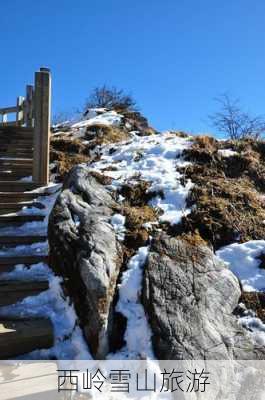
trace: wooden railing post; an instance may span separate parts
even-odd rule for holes
[[[16,117],[16,125],[20,125],[22,123],[23,119],[23,113],[22,106],[23,108],[24,97],[20,96],[17,99],[17,103],[16,108],[17,106]]]
[[[27,85],[26,88],[26,97],[24,101],[23,108],[23,123],[24,123],[26,127],[33,127],[33,99],[34,89],[32,85]]]
[[[49,181],[49,153],[50,131],[50,121],[51,99],[51,78],[49,69],[45,68],[41,68],[40,71],[35,73],[35,82],[34,105],[34,141],[33,164],[33,181],[39,184],[46,185]]]

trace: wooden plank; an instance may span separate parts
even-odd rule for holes
[[[17,103],[16,120],[16,125],[24,124],[23,123],[23,109],[24,97],[20,96],[17,99]]]
[[[33,127],[33,105],[34,89],[32,85],[27,85],[26,88],[26,98],[24,102],[23,119],[24,124],[28,127]]]
[[[7,182],[9,181],[1,182],[0,180],[0,188],[1,192],[22,192],[29,191],[43,187],[41,186],[43,185],[33,182],[22,182],[24,181],[18,182]]]
[[[43,221],[45,217],[44,215],[21,215],[12,214],[8,215],[0,215],[0,224],[13,223],[23,223],[37,221]]]
[[[33,159],[28,157],[24,158],[16,156],[17,157],[10,157],[2,156],[4,157],[0,157],[0,165],[9,164],[13,164],[28,165],[32,165],[33,163]]]
[[[25,127],[21,126],[17,127],[18,126],[14,126],[10,127],[2,127],[1,126],[0,131],[13,133],[18,134],[22,133],[29,134],[33,134],[34,130],[33,128],[29,127]]]
[[[0,307],[10,305],[22,301],[25,297],[37,295],[46,290],[48,290],[49,286],[49,281],[32,281],[2,280],[0,283]]]
[[[0,359],[11,359],[32,351],[38,349],[53,347],[53,328],[50,320],[42,318],[43,319],[9,319],[1,319],[0,324]]]
[[[3,119],[3,120],[0,124],[0,125],[5,126],[12,126],[16,125],[16,121],[8,121]]]
[[[17,205],[23,207],[34,207],[40,209],[45,209],[45,205],[43,203],[36,201],[19,201],[7,202],[3,202],[1,198],[0,199],[0,208],[12,208],[12,207]]]
[[[17,111],[17,104],[16,106],[12,106],[8,107],[0,108],[0,114],[16,113]]]
[[[16,158],[14,157],[23,158],[32,159],[32,152],[22,152],[24,153],[20,152],[19,154],[14,152],[2,152],[4,151],[0,152],[0,157],[5,157]]]
[[[34,121],[35,119],[34,135],[33,180],[38,183],[47,184],[49,180],[49,156],[50,134],[50,120],[51,98],[51,80],[50,71],[45,68],[41,68],[40,71],[35,73],[35,96],[34,100],[35,110]]]
[[[21,245],[37,243],[44,242],[47,240],[47,236],[34,235],[32,236],[10,236],[0,237],[0,245],[8,246],[13,245]]]
[[[37,199],[39,196],[39,194],[27,192],[23,193],[17,192],[0,192],[0,202],[14,202],[14,200],[18,201],[27,201]],[[41,196],[44,196],[42,193]]]
[[[33,256],[26,256],[6,257],[0,257],[0,270],[2,273],[2,268],[5,267],[13,267],[20,264],[28,266],[40,263],[40,262],[47,263],[48,263],[48,257],[44,255],[35,255]]]

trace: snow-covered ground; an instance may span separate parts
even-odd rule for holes
[[[265,269],[261,269],[259,266],[261,262],[258,258],[258,256],[265,252],[265,240],[254,240],[244,243],[234,243],[223,248],[217,251],[217,255],[225,262],[236,276],[241,280],[243,287],[245,291],[265,291]]]
[[[226,158],[229,157],[236,155],[238,155],[238,152],[234,151],[231,149],[219,149],[218,151],[218,155],[219,154],[224,157]]]
[[[91,113],[87,116],[87,119],[85,119],[72,125],[72,128],[80,128],[87,127],[95,125],[115,126],[119,126],[121,122],[122,118],[122,116],[116,112],[114,111],[110,111],[102,112],[104,113],[98,115],[96,111],[93,113],[95,114]]]
[[[222,259],[237,277],[241,280],[244,290],[248,292],[257,291],[265,292],[265,270],[260,268],[259,266],[262,261],[257,258],[263,253],[265,253],[265,240],[254,240],[244,243],[234,243],[224,247],[217,251],[217,256]],[[241,324],[251,332],[253,337],[258,344],[265,345],[265,324],[263,324],[261,320],[256,317],[255,313],[250,310],[245,310],[242,317],[239,320]]]
[[[183,167],[188,164],[182,157],[183,150],[189,147],[191,143],[189,138],[182,138],[167,132],[158,135],[146,136],[137,136],[135,133],[129,142],[122,142],[115,145],[115,151],[110,153],[110,149],[113,149],[113,145],[107,145],[102,148],[103,154],[98,162],[89,167],[114,179],[110,188],[113,190],[117,189],[125,183],[132,185],[138,184],[139,179],[152,183],[148,191],[158,193],[163,191],[163,199],[158,194],[150,203],[152,206],[160,208],[163,212],[159,221],[166,221],[172,224],[176,224],[180,222],[182,217],[190,212],[186,207],[186,200],[189,192],[193,185],[189,179],[184,185],[181,182],[182,174],[176,170],[179,167]],[[105,170],[109,167],[116,167],[115,171]]]

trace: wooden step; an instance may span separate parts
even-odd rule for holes
[[[15,223],[19,224],[28,222],[39,221],[43,221],[45,217],[44,215],[18,215],[12,214],[10,215],[0,215],[0,224]]]
[[[34,190],[38,188],[41,188],[42,186],[41,184],[37,184],[33,182],[22,182],[24,181],[18,182],[12,182],[8,181],[2,182],[0,180],[0,188],[1,192],[22,192]]]
[[[10,142],[19,143],[33,143],[33,137],[29,136],[25,136],[21,135],[22,136],[16,135],[17,136],[11,135],[4,135],[6,136],[0,135],[0,143],[12,143]]]
[[[32,164],[33,160],[32,159],[24,158],[26,159],[20,158],[7,158],[3,157],[1,158],[0,159],[0,165],[13,164],[11,165],[16,164],[21,165],[19,164],[24,164],[29,165],[27,164]]]
[[[4,127],[6,126],[1,126],[0,129],[0,133],[6,135],[17,135],[22,134],[29,135],[33,135],[34,129],[35,128],[24,127],[12,126]]]
[[[11,359],[30,352],[37,349],[49,348],[53,346],[53,327],[51,321],[43,318],[25,319],[2,319],[0,321],[0,359]]]
[[[24,265],[28,267],[35,264],[41,263],[48,264],[48,256],[42,255],[37,255],[33,256],[26,256],[6,257],[0,257],[0,273],[12,271],[16,265]]]
[[[6,202],[13,202],[17,201],[17,202],[33,200],[38,198],[40,196],[47,196],[48,194],[25,192],[26,193],[16,192],[0,192],[0,201],[1,203]]]
[[[16,152],[14,153],[23,152],[32,151],[33,149],[33,145],[17,145],[16,143],[13,143],[9,144],[0,144],[0,150],[1,152],[5,151],[10,152]]]
[[[11,171],[16,172],[14,171],[21,172],[31,172],[32,170],[32,164],[23,164],[9,163],[1,164],[0,162],[0,171],[2,172]]]
[[[0,245],[5,245],[3,246],[12,245],[16,245],[14,246],[20,245],[31,244],[35,243],[44,242],[47,240],[47,236],[34,235],[32,236],[10,236],[0,237]]]
[[[25,298],[29,296],[33,296],[37,295],[46,290],[48,290],[49,286],[49,281],[26,281],[6,280],[2,280],[0,283],[0,307],[9,305],[14,304],[21,301]]]
[[[0,209],[12,209],[12,208],[17,206],[20,207],[29,207],[27,208],[34,207],[40,209],[44,209],[45,207],[45,205],[43,203],[35,201],[27,201],[7,202],[3,202],[0,197]]]
[[[12,202],[6,203],[0,203],[0,215],[10,214],[11,213],[17,213],[17,212],[22,210],[25,206],[27,208],[31,208],[33,207],[39,209],[44,209],[45,207],[42,203],[35,201],[31,202],[29,202],[11,203]],[[1,198],[0,200],[1,202]]]
[[[31,176],[30,173],[24,172],[22,171],[21,173],[16,171],[12,172],[14,171],[9,172],[5,171],[7,172],[0,172],[0,181],[18,181],[23,178],[30,176]]]
[[[32,159],[33,152],[32,151],[28,152],[22,152],[24,153],[20,152],[18,153],[14,152],[10,153],[12,152],[6,152],[0,151],[0,157],[10,157],[14,158],[18,157],[19,158],[23,158]]]

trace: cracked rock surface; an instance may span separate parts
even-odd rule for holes
[[[90,175],[85,166],[76,166],[72,170],[68,178],[65,182],[63,190],[59,196],[50,217],[49,224],[50,263],[57,273],[63,277],[67,291],[74,302],[84,333],[92,354],[96,359],[104,358],[109,350],[109,338],[112,333],[113,301],[116,287],[116,283],[121,264],[121,249],[110,221],[115,203],[106,188]]]
[[[186,360],[195,359],[223,360],[230,359],[264,359],[265,352],[263,348],[254,344],[248,332],[241,327],[233,313],[238,304],[241,292],[238,280],[220,260],[216,258],[211,250],[202,244],[192,244],[185,240],[170,237],[162,233],[154,239],[150,252],[144,274],[143,302],[153,334],[153,344],[155,353],[158,359],[182,359]]]

